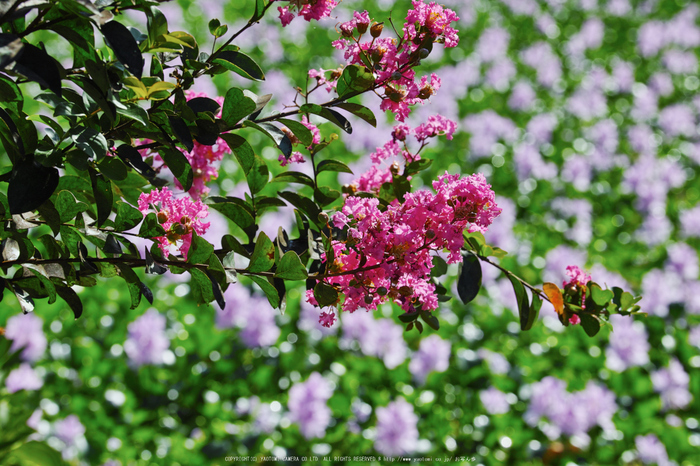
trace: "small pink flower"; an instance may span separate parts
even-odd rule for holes
[[[320,323],[325,327],[330,328],[334,323],[336,319],[336,316],[334,312],[329,313],[325,312],[320,313],[319,322]]]
[[[576,325],[580,323],[581,321],[580,317],[576,314],[573,314],[569,319],[569,323],[572,325]]]

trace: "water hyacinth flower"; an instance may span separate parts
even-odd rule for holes
[[[124,344],[124,349],[132,364],[138,367],[145,364],[159,364],[163,363],[163,356],[170,346],[170,341],[165,333],[166,327],[166,317],[156,310],[152,308],[128,325],[128,337]]]
[[[451,346],[450,342],[442,339],[437,335],[431,335],[421,340],[419,350],[412,355],[409,365],[409,370],[413,375],[415,380],[420,384],[424,384],[428,376],[432,372],[443,372],[448,369]]]
[[[23,361],[34,362],[40,359],[43,355],[47,347],[47,340],[43,330],[43,321],[40,317],[33,313],[25,314],[21,314],[10,317],[7,321],[5,332],[5,338],[13,341],[9,351],[14,352],[24,348],[20,356]]]
[[[5,385],[9,393],[14,393],[20,390],[39,390],[43,385],[43,381],[32,367],[27,363],[22,363],[19,367],[11,371],[5,380]]]
[[[381,454],[388,456],[396,456],[406,454],[413,452],[419,435],[417,429],[418,417],[415,413],[412,405],[402,398],[399,398],[385,407],[380,407],[376,409],[377,422],[376,429],[376,437],[374,443],[374,448]]]
[[[494,387],[491,387],[486,390],[479,391],[479,397],[481,402],[488,413],[494,415],[507,413],[510,409],[510,405],[507,399],[507,395]]]
[[[220,329],[233,328],[240,328],[239,335],[244,345],[250,348],[269,346],[275,344],[281,332],[275,321],[276,311],[269,306],[264,298],[256,296],[251,296],[247,288],[239,285],[229,286],[225,293],[226,305],[223,310],[217,311],[216,322],[216,327]]]
[[[647,332],[644,326],[641,322],[636,322],[627,316],[615,315],[611,315],[610,321],[614,329],[609,338],[609,345],[606,351],[606,367],[617,372],[621,372],[630,367],[646,365],[649,361],[649,357],[648,353],[650,348]]]
[[[652,372],[651,378],[654,390],[660,393],[662,404],[662,409],[682,409],[688,406],[693,399],[692,395],[688,390],[690,378],[680,362],[674,358],[669,363],[668,367]]]
[[[315,438],[321,438],[325,436],[325,432],[331,420],[331,412],[327,405],[327,401],[331,397],[333,389],[330,383],[317,372],[313,372],[309,377],[306,382],[300,383],[296,383],[289,389],[289,398],[288,402],[289,416],[291,421],[298,424],[301,432],[304,437],[308,439]]]
[[[639,459],[644,464],[655,464],[658,466],[671,466],[665,446],[661,443],[657,436],[653,434],[647,434],[649,435],[635,437],[635,446],[637,450]]]

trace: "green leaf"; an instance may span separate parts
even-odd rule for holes
[[[372,126],[376,128],[377,122],[376,117],[372,111],[368,108],[364,106],[358,104],[345,102],[334,105],[334,107],[340,108],[349,112],[368,123]]]
[[[607,290],[603,290],[599,285],[595,283],[591,283],[588,288],[589,288],[591,299],[599,306],[604,306],[613,299],[614,295],[613,291]]]
[[[300,107],[299,111],[303,113],[311,113],[322,117],[344,130],[348,134],[352,134],[352,127],[345,117],[335,111],[328,109],[317,104],[305,104]]]
[[[265,78],[263,71],[253,59],[247,55],[237,51],[225,50],[218,55],[213,61],[214,64],[220,65],[227,69],[236,73],[245,78],[252,80],[264,80]]]
[[[108,143],[104,136],[98,131],[89,127],[85,127],[81,132],[71,137],[76,146],[82,150],[87,156],[95,160],[99,161],[106,155],[108,148]]]
[[[405,323],[408,323],[416,321],[419,315],[418,312],[413,312],[409,313],[408,312],[401,314],[398,316],[399,320],[400,320]]]
[[[191,290],[195,301],[199,304],[207,304],[215,299],[212,286],[212,282],[206,273],[201,270],[193,268],[188,270],[191,275]]]
[[[102,173],[99,173],[90,167],[89,172],[91,181],[97,210],[97,227],[100,227],[107,219],[112,212],[113,200],[113,195],[111,183]]]
[[[338,303],[339,299],[339,292],[332,286],[322,281],[320,281],[315,285],[314,290],[314,296],[319,305],[323,307],[334,305]]]
[[[539,312],[541,308],[542,304],[542,300],[538,293],[532,293],[532,301],[529,312],[528,316],[528,320],[523,330],[530,330],[538,318]]]
[[[250,276],[251,280],[257,284],[262,290],[265,294],[270,304],[274,308],[280,308],[281,301],[277,289],[269,282],[267,278],[259,276]]]
[[[320,186],[314,190],[314,198],[320,206],[325,206],[331,203],[338,198],[342,194],[338,191],[324,186]]]
[[[147,214],[141,226],[138,234],[142,237],[147,238],[151,238],[156,237],[165,236],[166,233],[163,227],[158,221],[157,217],[155,213],[152,212]]]
[[[192,235],[192,242],[187,255],[187,263],[194,264],[203,264],[207,263],[215,248],[207,241],[198,235],[193,230]]]
[[[439,321],[436,316],[431,313],[433,312],[423,310],[419,311],[419,312],[421,319],[425,322],[432,328],[435,330],[439,330]]]
[[[321,212],[321,209],[310,199],[293,192],[280,192],[278,195],[287,201],[295,207],[307,215],[316,224],[318,216]]]
[[[21,91],[14,81],[4,76],[0,76],[0,99],[5,105],[9,105],[17,111],[21,110],[24,100]]]
[[[256,22],[258,21],[264,16],[265,8],[268,3],[268,1],[264,0],[255,0],[255,8],[254,13],[250,21],[252,22]]]
[[[11,214],[19,214],[37,209],[44,201],[50,198],[58,185],[59,181],[58,169],[51,167],[46,167],[33,160],[33,156],[28,158],[14,166],[7,190],[7,196]]]
[[[226,34],[228,30],[228,26],[225,25],[221,26],[219,19],[212,19],[208,24],[209,31],[215,38],[221,37]]]
[[[145,10],[147,17],[147,25],[149,44],[152,45],[156,43],[158,37],[168,32],[168,27],[167,20],[163,13],[157,8],[152,6]]]
[[[128,28],[116,21],[113,20],[102,25],[100,29],[106,40],[107,45],[113,50],[116,57],[126,69],[139,79],[141,79],[144,65],[144,60],[137,43],[135,39]]]
[[[599,319],[595,316],[590,314],[584,313],[580,313],[579,316],[581,320],[581,325],[588,336],[591,337],[595,336],[599,331],[601,326]]]
[[[277,268],[275,276],[287,280],[306,280],[308,277],[308,273],[297,254],[293,251],[289,251],[283,255]]]
[[[520,319],[521,329],[526,330],[530,321],[530,307],[528,298],[525,290],[521,282],[512,275],[508,274],[508,277],[513,287],[516,297]]]
[[[192,151],[194,147],[194,143],[191,132],[184,119],[178,116],[169,115],[168,120],[170,127],[177,140],[184,145],[188,152]]]
[[[117,157],[107,156],[109,157],[104,157],[98,165],[99,171],[105,175],[108,178],[115,181],[122,181],[126,179],[128,175],[127,168],[123,162]]]
[[[475,256],[471,254],[465,254],[457,286],[458,293],[463,303],[466,304],[472,301],[477,295],[481,287],[482,277],[482,271],[479,259]]]
[[[334,160],[322,160],[317,166],[317,172],[320,173],[324,171],[328,171],[348,173],[353,174],[352,170],[348,166],[341,162]]]
[[[125,231],[135,227],[144,219],[143,215],[140,211],[128,204],[118,200],[116,203],[117,208],[117,212],[115,220],[115,231]]]
[[[314,187],[314,182],[312,178],[305,174],[300,172],[291,171],[285,172],[279,174],[272,179],[271,182],[278,182],[295,183],[302,184],[307,186]]]
[[[235,155],[246,177],[254,165],[255,154],[251,146],[243,137],[229,133],[222,133],[220,136],[228,145]]]
[[[244,207],[234,202],[228,202],[223,198],[214,197],[207,200],[207,204],[231,220],[244,230],[248,229],[255,226],[255,220],[251,213],[247,211]]]
[[[77,294],[72,288],[58,286],[56,290],[58,294],[70,307],[74,314],[74,318],[77,319],[82,315],[83,309],[83,305],[80,298]]]
[[[269,171],[266,163],[264,159],[256,154],[254,158],[254,162],[253,166],[247,175],[247,180],[252,194],[255,194],[261,191],[267,184],[269,180]]]
[[[339,97],[344,98],[359,94],[370,88],[375,82],[374,75],[363,66],[357,65],[349,65],[344,70],[337,84],[337,90]]]
[[[11,456],[24,466],[61,466],[65,464],[62,459],[60,453],[44,443],[36,441],[30,441],[23,444],[18,448],[11,450]]]
[[[253,253],[251,256],[249,266],[247,270],[251,272],[265,272],[270,270],[275,264],[275,249],[273,243],[265,233],[261,232],[257,239]]]
[[[67,223],[73,220],[79,213],[88,210],[88,205],[82,202],[77,202],[74,196],[70,191],[63,190],[59,192],[54,205],[59,214],[61,223]]]
[[[292,152],[292,145],[290,140],[287,135],[275,126],[269,123],[262,123],[258,124],[252,121],[248,120],[243,123],[243,127],[251,127],[256,129],[270,138],[278,147],[285,157],[289,157]]]
[[[246,97],[241,89],[233,87],[227,91],[224,102],[222,112],[222,118],[229,126],[233,127],[242,119],[255,111],[256,105],[254,101],[248,97]]]
[[[178,150],[165,148],[158,151],[167,166],[183,187],[183,191],[189,191],[192,185],[194,177],[193,169],[184,154]]]
[[[313,135],[311,131],[305,126],[301,123],[294,120],[286,119],[279,119],[278,122],[286,126],[299,140],[302,144],[306,147],[310,146],[313,142]]]

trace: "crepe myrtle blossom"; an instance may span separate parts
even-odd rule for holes
[[[581,299],[580,304],[583,309],[585,309],[585,302],[586,284],[591,280],[591,276],[582,271],[578,266],[572,265],[566,267],[566,273],[571,279],[563,281],[563,287],[566,293],[574,295],[580,292],[581,294]],[[573,325],[579,324],[581,320],[577,314],[573,314],[569,319],[569,323]]]
[[[668,367],[652,372],[651,377],[652,383],[655,391],[659,393],[662,401],[662,409],[682,409],[688,406],[693,399],[692,395],[688,389],[690,380],[688,373],[684,370],[683,365],[676,359],[672,359],[669,363]]]
[[[484,232],[501,210],[496,204],[494,194],[482,173],[463,177],[446,173],[433,182],[435,193],[425,190],[405,194],[403,204],[396,199],[383,210],[379,209],[379,199],[354,196],[348,196],[341,211],[334,215],[333,224],[336,228],[347,229],[347,240],[333,242],[333,260],[326,268],[332,276],[325,281],[340,290],[346,297],[341,309],[352,313],[359,308],[375,310],[379,304],[391,300],[398,304],[407,312],[437,309],[438,303],[434,284],[430,283],[430,273],[433,266],[431,251],[447,251],[447,263],[462,262],[463,231]],[[321,259],[328,260],[326,254]]]
[[[412,355],[409,365],[409,370],[416,381],[420,384],[424,384],[428,376],[432,372],[443,372],[448,369],[451,346],[450,342],[442,339],[437,335],[431,335],[426,338],[422,339],[420,345],[419,350]]]
[[[43,381],[31,366],[27,363],[23,363],[18,367],[10,372],[5,381],[5,385],[9,393],[14,393],[20,390],[39,390],[43,385]]]
[[[317,438],[321,438],[325,436],[325,432],[331,420],[331,411],[327,405],[328,399],[332,396],[333,386],[317,372],[313,372],[306,382],[294,384],[289,391],[288,407],[290,420],[298,424],[302,434],[306,439]]]
[[[290,0],[287,6],[277,8],[282,26],[285,27],[295,18],[293,11],[296,11],[299,16],[310,22],[312,19],[319,20],[325,17],[330,17],[331,12],[337,5],[339,1],[333,0]]]
[[[9,351],[14,352],[24,348],[20,356],[22,360],[30,362],[35,362],[43,356],[47,346],[47,340],[43,330],[43,319],[32,313],[27,314],[19,314],[9,318],[6,325],[5,332],[5,338],[13,341]]]
[[[340,25],[341,38],[333,42],[333,46],[344,51],[344,57],[348,64],[365,66],[368,61],[373,62],[377,88],[382,87],[384,92],[380,107],[382,111],[390,110],[398,121],[404,121],[410,112],[409,105],[425,101],[437,92],[441,85],[441,79],[434,73],[416,80],[414,66],[429,55],[434,43],[443,43],[446,48],[455,47],[459,41],[457,30],[451,27],[451,23],[458,21],[459,17],[451,10],[432,2],[427,4],[420,0],[412,0],[413,9],[408,11],[400,40],[393,38],[381,37],[384,25],[375,23],[370,29],[371,40],[359,41],[367,31],[369,17],[367,13],[355,13],[353,20]],[[355,31],[359,32],[359,37],[355,37]]]
[[[202,236],[211,224],[200,221],[208,215],[208,207],[199,200],[195,201],[188,197],[175,198],[173,194],[166,186],[161,189],[155,189],[148,193],[142,193],[138,200],[138,209],[145,215],[151,210],[156,212],[158,221],[166,232],[166,236],[154,237],[166,258],[169,253],[171,244],[178,244],[180,252],[186,260],[192,240],[193,231]]]
[[[657,436],[653,434],[649,434],[645,436],[640,435],[635,437],[635,447],[636,447],[639,459],[644,464],[655,464],[658,466],[668,466],[672,464],[669,460],[667,451],[663,443],[659,440]]]

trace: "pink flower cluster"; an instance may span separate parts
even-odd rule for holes
[[[371,40],[360,42],[360,38],[367,30],[369,23],[369,16],[366,11],[362,13],[355,12],[353,20],[340,24],[340,30],[343,37],[333,42],[334,47],[343,51],[348,64],[366,65],[371,64],[376,73],[376,81],[379,86],[383,86],[384,94],[380,109],[391,110],[398,121],[403,121],[410,112],[409,106],[429,99],[441,86],[440,78],[434,74],[422,77],[417,83],[413,67],[429,55],[434,43],[444,43],[445,47],[455,47],[458,43],[457,31],[449,25],[460,18],[453,12],[433,2],[426,4],[421,0],[413,0],[413,9],[408,11],[403,29],[403,36],[400,40],[380,37],[384,27],[380,24],[375,24],[370,28]],[[355,29],[359,34],[358,38],[354,37]]]
[[[155,210],[159,222],[166,231],[166,236],[156,237],[163,255],[168,256],[171,244],[180,244],[179,251],[186,260],[192,240],[192,232],[195,231],[199,235],[203,235],[211,224],[200,221],[208,215],[208,207],[199,200],[194,201],[188,197],[174,198],[172,193],[166,186],[159,190],[155,189],[147,194],[142,192],[138,201],[138,208],[145,216],[150,209]]]
[[[300,152],[296,151],[291,154],[289,158],[285,157],[283,153],[279,155],[278,160],[283,168],[290,163],[303,163],[307,161]],[[312,144],[308,147],[309,151],[313,145],[320,143],[320,131],[316,125],[310,123],[305,115],[304,115],[301,122],[312,134]],[[282,130],[289,138],[292,144],[299,144],[301,143],[297,137],[287,128],[282,128]]]
[[[211,146],[201,144],[195,140],[193,150],[189,153],[183,150],[182,152],[191,164],[194,174],[194,178],[192,186],[188,192],[193,199],[199,199],[203,196],[208,194],[211,190],[204,184],[218,177],[218,170],[213,164],[218,161],[222,160],[224,156],[232,153],[229,147],[223,139],[219,138],[215,144]],[[206,93],[195,93],[190,91],[186,91],[186,99],[189,100],[199,97],[207,97]],[[224,97],[217,97],[214,99],[222,108],[224,100]],[[175,179],[175,183],[179,190],[183,188],[179,181]],[[221,118],[221,109],[214,117]]]
[[[339,1],[333,0],[291,0],[287,6],[277,8],[280,14],[279,18],[283,27],[286,27],[295,17],[293,10],[296,9],[299,16],[310,22],[312,19],[319,20],[325,17],[329,17],[331,12],[337,5]]]
[[[353,312],[360,307],[374,311],[378,305],[390,299],[398,304],[407,312],[436,309],[438,305],[434,284],[430,283],[430,272],[432,268],[432,251],[447,250],[447,263],[462,262],[461,249],[464,243],[463,231],[485,231],[501,210],[495,203],[494,193],[481,173],[463,177],[446,173],[433,182],[434,193],[424,190],[406,194],[402,203],[395,199],[383,212],[379,207],[379,199],[348,196],[342,209],[333,216],[334,227],[343,229],[347,227],[347,238],[345,242],[337,241],[333,242],[334,262],[327,267],[328,274],[340,274],[325,280],[346,295],[342,310]],[[332,324],[333,319],[323,316],[320,322]],[[307,294],[310,303],[315,304],[312,294]]]
[[[392,181],[392,172],[399,170],[396,162],[390,166],[383,169],[379,168],[379,164],[388,159],[401,155],[406,164],[422,159],[419,154],[428,139],[443,134],[447,139],[451,139],[457,127],[456,123],[440,115],[434,115],[429,117],[427,122],[413,129],[408,124],[400,124],[395,126],[392,132],[392,139],[382,147],[378,147],[375,152],[369,155],[374,165],[354,182],[353,186],[359,191],[370,192],[378,192],[382,184]],[[407,138],[412,134],[421,145],[417,152],[411,152],[408,147]]]
[[[580,269],[578,266],[572,265],[566,267],[566,273],[571,279],[563,282],[563,288],[566,290],[581,290],[581,307],[585,309],[585,287],[587,283],[591,281],[591,276]],[[573,314],[569,319],[569,323],[573,325],[579,324],[581,320],[577,314]]]

